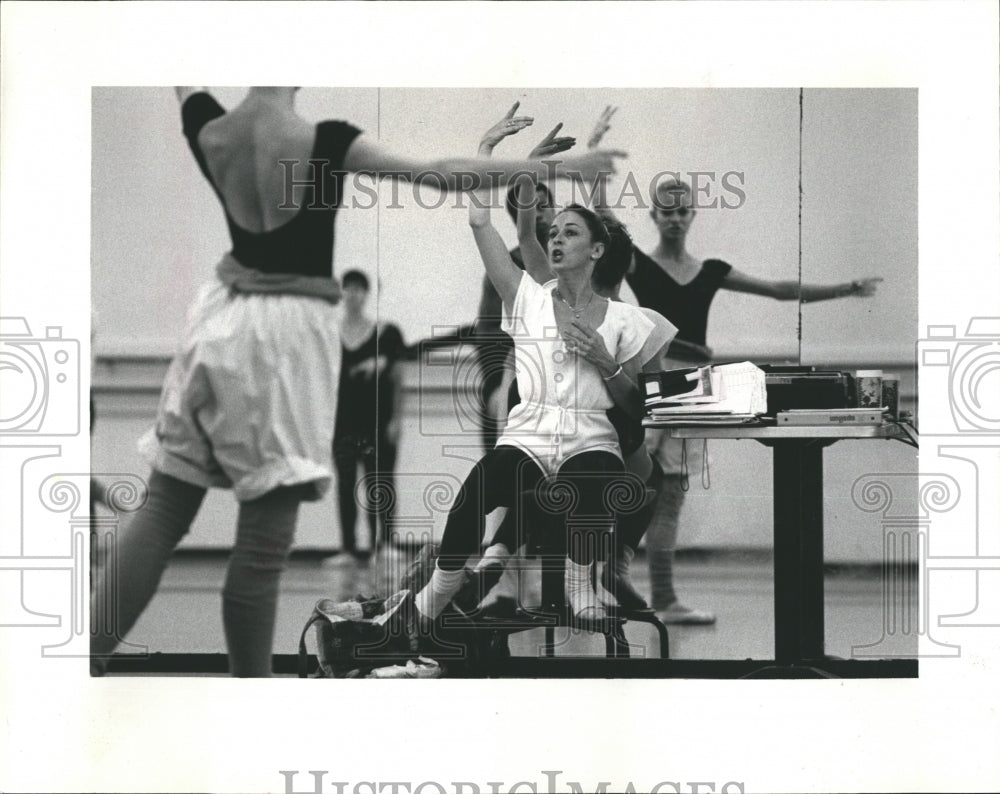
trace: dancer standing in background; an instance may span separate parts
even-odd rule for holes
[[[396,365],[405,348],[400,330],[394,324],[377,322],[366,315],[365,308],[370,291],[369,278],[361,271],[349,270],[342,277],[344,313],[341,325],[342,358],[333,451],[337,474],[339,515],[342,540],[341,553],[329,559],[328,563],[336,565],[364,562],[385,544],[392,542],[390,526],[395,488],[395,469],[400,432],[402,390]],[[356,492],[358,463],[363,465],[366,476],[364,491],[375,503],[367,505],[369,540],[367,553],[359,551],[355,538],[358,502]]]
[[[881,278],[866,278],[842,284],[824,285],[802,284],[793,280],[770,280],[749,276],[719,259],[697,259],[686,250],[686,237],[696,214],[689,185],[677,179],[657,184],[652,197],[653,205],[650,213],[659,233],[659,242],[649,256],[636,248],[633,264],[626,278],[639,303],[661,313],[678,327],[677,340],[669,351],[674,360],[666,362],[668,367],[680,367],[709,363],[713,354],[707,343],[707,325],[710,306],[717,291],[722,289],[753,294],[780,300],[798,300],[804,303],[847,297],[868,297],[873,295]],[[664,623],[685,624],[712,624],[716,619],[714,613],[681,605],[674,586],[673,570],[680,511],[685,497],[687,469],[702,466],[701,450],[686,448],[683,441],[667,437],[662,431],[649,431],[647,435],[650,450],[659,460],[666,474],[655,516],[646,537],[651,583],[652,606]]]
[[[92,674],[103,674],[108,656],[128,633],[156,591],[170,555],[191,526],[209,486],[231,488],[239,502],[236,537],[223,588],[223,619],[231,673],[236,676],[269,677],[279,581],[292,542],[300,503],[320,498],[330,485],[341,349],[338,311],[341,289],[333,274],[334,222],[342,193],[344,172],[360,172],[408,180],[421,173],[441,189],[472,191],[524,169],[543,177],[547,170],[539,162],[457,158],[428,161],[396,155],[342,120],[312,124],[295,113],[293,87],[256,87],[229,113],[205,90],[178,88],[184,134],[197,163],[222,205],[233,246],[216,268],[215,278],[200,290],[189,312],[182,345],[166,376],[155,428],[139,444],[152,467],[147,502],[119,536],[113,563],[104,569],[93,595]],[[589,173],[611,169],[618,153],[604,152],[563,159],[561,167]],[[318,165],[314,181],[297,181],[288,196],[286,163]],[[531,118],[508,119],[527,126]]]

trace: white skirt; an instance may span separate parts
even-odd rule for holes
[[[169,367],[159,405],[156,425],[138,442],[141,454],[155,469],[198,486],[232,488],[239,501],[253,500],[280,486],[313,484],[312,499],[320,499],[331,484],[333,439],[340,368],[339,308],[324,299],[291,295],[237,294],[216,280],[201,289],[188,314],[182,345]]]

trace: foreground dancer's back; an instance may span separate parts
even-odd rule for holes
[[[223,620],[232,674],[239,676],[269,676],[279,579],[292,543],[300,502],[319,499],[330,486],[341,349],[336,308],[341,293],[333,268],[334,225],[344,171],[362,171],[404,179],[427,172],[441,189],[471,190],[495,171],[544,170],[542,163],[451,158],[427,161],[397,156],[346,122],[307,123],[294,112],[295,88],[257,87],[234,109],[227,112],[206,90],[178,88],[184,132],[196,162],[221,202],[233,247],[219,262],[213,279],[200,290],[188,314],[184,339],[166,377],[155,426],[139,443],[152,468],[147,503],[116,541],[115,567],[104,570],[94,591],[92,614],[107,619],[92,639],[93,672],[103,672],[103,662],[134,624],[154,594],[171,553],[191,527],[208,487],[231,488],[239,503],[236,538],[223,589]],[[288,166],[309,171],[313,159],[321,174],[285,195]],[[563,163],[586,172],[613,166],[613,152]]]

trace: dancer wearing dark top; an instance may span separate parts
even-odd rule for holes
[[[671,180],[659,183],[654,190],[651,216],[660,234],[659,243],[650,256],[636,249],[632,265],[626,278],[640,304],[661,313],[678,327],[678,334],[668,353],[675,360],[667,366],[688,366],[693,363],[709,363],[713,354],[706,341],[708,316],[713,297],[721,289],[749,293],[780,300],[817,301],[851,296],[866,297],[873,295],[880,278],[868,278],[836,285],[816,285],[752,277],[717,259],[699,260],[686,251],[686,236],[697,211],[692,206],[691,188],[685,183]],[[651,583],[651,604],[664,623],[711,624],[717,619],[712,612],[686,607],[679,602],[673,583],[673,567],[679,516],[686,488],[686,466],[698,465],[692,454],[685,455],[683,442],[665,436],[662,432],[647,431],[647,446],[658,459],[665,473],[663,485],[658,489],[658,504],[646,537]]]
[[[653,309],[669,319],[678,329],[677,339],[691,346],[687,348],[692,359],[697,360],[699,348],[708,353],[706,344],[708,312],[716,292],[720,289],[732,270],[730,265],[719,259],[706,259],[694,278],[686,284],[679,284],[650,257],[636,247],[633,256],[633,264],[626,277],[628,284],[639,299],[640,304]],[[677,357],[682,346],[672,346],[672,353]]]
[[[374,322],[364,311],[370,287],[367,275],[352,269],[343,275],[344,317],[341,325],[342,357],[333,452],[337,475],[339,515],[342,538],[342,552],[329,561],[334,564],[365,560],[368,555],[358,551],[355,534],[358,501],[356,491],[358,463],[362,463],[366,476],[365,492],[375,501],[367,509],[369,532],[368,553],[375,553],[385,542],[391,542],[390,524],[394,499],[386,497],[395,491],[394,473],[399,439],[401,391],[396,366],[405,348],[400,330],[394,324]]]
[[[341,347],[335,305],[341,296],[332,261],[335,215],[344,171],[407,180],[418,174],[441,189],[471,191],[523,170],[544,178],[547,168],[540,162],[458,158],[427,161],[396,155],[345,122],[309,123],[294,112],[295,87],[254,87],[237,107],[227,112],[204,90],[178,88],[184,132],[198,165],[221,202],[233,246],[216,268],[215,279],[200,290],[188,315],[183,342],[167,373],[155,428],[139,444],[153,468],[146,503],[119,536],[113,560],[94,589],[91,612],[97,622],[92,639],[92,673],[102,674],[109,654],[132,627],[155,592],[170,555],[191,526],[209,486],[231,488],[239,502],[236,539],[223,590],[223,620],[232,675],[269,676],[279,580],[292,541],[300,502],[320,498],[330,483]],[[598,170],[613,170],[616,151],[564,158],[558,168],[592,175]],[[531,118],[509,116],[504,122],[516,128],[531,125]],[[292,195],[287,195],[289,163],[293,165]]]

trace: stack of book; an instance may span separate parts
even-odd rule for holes
[[[767,402],[764,372],[750,362],[686,368],[641,375],[647,416],[658,424],[744,424],[758,422],[767,409]]]

